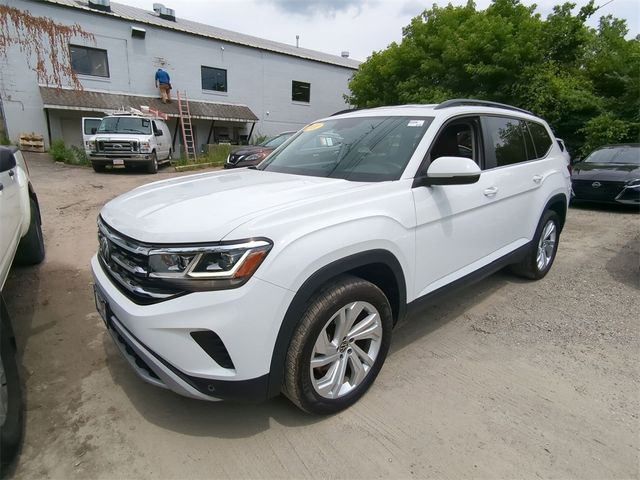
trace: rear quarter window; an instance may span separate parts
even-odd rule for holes
[[[526,122],[534,144],[537,158],[541,158],[545,157],[548,153],[552,145],[552,140],[545,127],[538,123],[530,121]]]

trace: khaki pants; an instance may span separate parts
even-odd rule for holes
[[[171,97],[170,92],[171,90],[170,85],[166,84],[160,84],[159,87],[160,92],[163,103],[166,103],[171,102]]]

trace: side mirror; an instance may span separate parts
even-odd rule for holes
[[[11,150],[7,149],[0,149],[0,172],[5,172],[12,169],[16,167],[16,160]]]
[[[426,176],[421,178],[421,184],[426,186],[439,185],[462,185],[475,183],[479,180],[481,173],[479,166],[473,161],[467,158],[450,156],[452,157],[442,157],[438,158],[432,162],[427,170]]]
[[[95,127],[93,128],[91,128],[91,135],[95,135],[97,132],[97,128]]]
[[[163,134],[162,130],[159,130],[155,132],[155,135],[156,137],[163,136]]]

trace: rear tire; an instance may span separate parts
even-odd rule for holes
[[[560,231],[560,223],[558,215],[553,210],[547,210],[543,214],[539,223],[533,240],[529,250],[521,262],[511,266],[512,272],[519,276],[530,279],[535,280],[541,279],[547,274],[554,262],[559,243]]]
[[[41,226],[41,218],[38,204],[35,199],[30,198],[30,224],[27,233],[20,242],[15,259],[17,265],[35,265],[41,263],[45,257],[45,246]]]
[[[152,152],[150,160],[147,166],[147,172],[152,174],[156,174],[158,171],[158,163],[156,151]]]
[[[344,275],[323,286],[308,302],[308,307],[293,335],[286,357],[283,392],[293,403],[306,412],[317,414],[331,414],[349,407],[361,398],[374,381],[384,362],[390,345],[393,320],[391,308],[385,295],[377,286],[360,278]]]
[[[96,173],[100,173],[105,172],[106,168],[106,166],[102,164],[93,163],[92,161],[92,167]]]
[[[0,431],[0,477],[4,478],[5,474],[20,450],[23,435],[24,417],[24,406],[19,378],[15,347],[13,343],[9,317],[3,300],[0,295]]]

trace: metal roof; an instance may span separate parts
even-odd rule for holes
[[[43,0],[43,2],[81,10],[95,14],[113,17],[129,21],[151,25],[176,31],[200,36],[254,48],[347,68],[357,70],[361,62],[353,59],[342,57],[256,37],[180,18],[176,17],[175,21],[160,18],[155,12],[111,2],[111,12],[104,12],[89,8],[87,0]]]
[[[162,103],[161,98],[119,93],[111,93],[87,90],[57,89],[52,87],[40,86],[40,91],[45,108],[54,109],[86,111],[96,111],[111,113],[124,109],[133,108],[139,109],[144,105],[173,117],[179,117],[177,101],[167,104]],[[245,105],[228,104],[188,100],[192,119],[233,121],[254,123],[258,120],[257,116]]]

